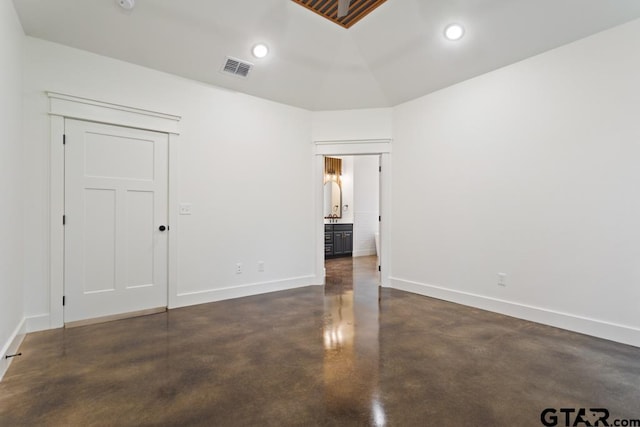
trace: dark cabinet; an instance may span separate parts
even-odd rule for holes
[[[352,256],[353,248],[353,224],[325,224],[325,257],[327,258],[345,256]]]

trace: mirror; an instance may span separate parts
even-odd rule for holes
[[[341,186],[340,182],[342,173],[342,159],[340,158],[325,157],[324,162],[324,208],[324,218],[341,218],[342,214],[342,203]]]
[[[342,212],[341,208],[342,204],[341,199],[341,189],[339,185],[336,181],[327,181],[324,185],[324,218],[341,218],[341,214]]]

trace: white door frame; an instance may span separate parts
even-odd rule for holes
[[[178,193],[178,148],[179,134],[178,127],[180,116],[141,109],[53,92],[46,92],[50,102],[49,112],[51,125],[50,134],[50,238],[49,246],[50,256],[50,309],[49,328],[58,328],[64,326],[63,308],[62,303],[64,288],[64,229],[62,221],[64,210],[64,152],[63,143],[65,118],[75,119],[159,132],[168,134],[169,144],[168,223],[171,227],[168,242],[168,257],[167,261],[168,275],[168,293],[167,302],[169,308],[174,308],[177,296],[177,244],[178,228],[177,207]]]
[[[382,139],[380,140],[350,140],[328,141],[315,141],[314,158],[315,217],[316,233],[316,277],[324,284],[325,273],[324,266],[324,230],[323,197],[324,156],[375,155],[380,155],[381,174],[380,179],[380,248],[381,286],[390,287],[391,267],[390,240],[391,196],[391,139]]]

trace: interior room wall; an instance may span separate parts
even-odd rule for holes
[[[640,346],[640,318],[637,311],[640,298],[640,198],[637,191],[640,180],[640,121],[638,117],[640,89],[640,20],[626,24],[440,91],[394,108],[392,254],[394,287],[467,304]],[[506,274],[500,287],[499,273]]]
[[[33,38],[25,38],[23,89],[24,149],[30,161],[21,163],[22,150],[1,141],[1,201],[22,208],[0,212],[4,221],[24,222],[24,237],[12,227],[0,241],[2,285],[0,338],[4,339],[6,326],[21,317],[22,287],[10,284],[23,279],[26,316],[46,318],[49,309],[48,278],[49,123],[46,90],[181,115],[179,184],[180,202],[192,203],[193,215],[180,217],[178,290],[196,303],[314,281],[313,184],[312,141],[393,139],[392,220],[391,230],[392,284],[396,287],[634,344],[640,345],[637,311],[640,244],[640,200],[634,195],[640,172],[638,165],[640,123],[637,119],[640,60],[634,53],[640,46],[640,20],[627,24],[393,108],[314,113],[206,85]],[[20,105],[19,66],[10,65],[0,70],[4,130],[20,141],[20,126],[10,119]],[[19,64],[21,31],[13,10],[0,8],[3,64]],[[22,262],[20,245],[26,253],[24,275],[6,260]],[[243,274],[235,274],[235,262],[243,262]],[[19,190],[7,184],[25,178]],[[256,262],[265,261],[265,272],[257,272]],[[506,276],[499,287],[498,272]]]
[[[379,201],[379,155],[364,155],[362,156],[354,156],[354,203],[353,207],[354,211],[354,257],[362,256],[375,255],[376,251],[374,236],[378,231]]]
[[[388,108],[379,108],[375,109],[348,110],[326,111],[312,112],[312,135],[313,141],[338,141],[361,140],[391,139],[393,131],[392,120],[392,109]]]
[[[5,354],[13,349],[16,338],[21,334],[24,315],[23,304],[23,211],[23,151],[21,131],[21,113],[22,97],[21,93],[22,49],[24,34],[12,2],[0,2],[0,67],[0,127],[2,134],[0,142],[0,224],[0,300],[0,379],[8,366]]]
[[[43,328],[49,311],[48,264],[49,134],[48,101],[45,91],[52,91],[182,116],[180,127],[178,169],[169,172],[178,175],[179,200],[168,209],[178,209],[179,202],[192,204],[192,214],[179,216],[178,253],[178,294],[191,304],[311,284],[316,276],[314,261],[314,193],[312,170],[311,117],[308,111],[209,86],[112,59],[33,38],[27,37],[25,43],[24,102],[25,148],[29,153],[29,161],[26,165],[27,230],[25,244],[29,255],[26,282],[27,315]],[[259,261],[264,262],[264,272],[257,271]],[[236,274],[236,265],[242,263],[242,274]]]

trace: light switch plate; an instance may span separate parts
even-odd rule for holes
[[[192,213],[192,204],[188,203],[183,203],[179,205],[179,214],[182,215],[191,215]]]

